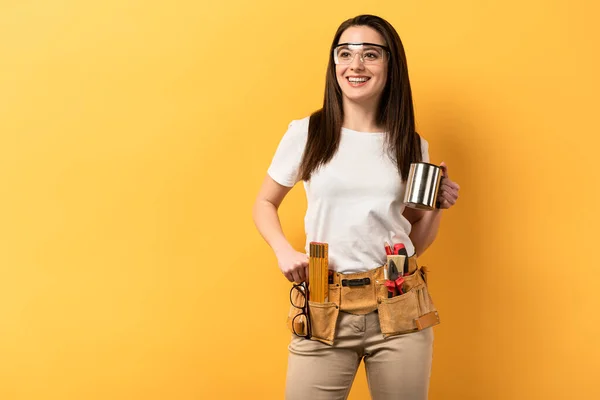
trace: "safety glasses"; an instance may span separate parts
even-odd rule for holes
[[[333,56],[335,64],[347,65],[352,63],[355,57],[358,55],[362,63],[366,65],[375,65],[382,64],[388,60],[389,56],[389,47],[372,43],[342,43],[334,47]]]

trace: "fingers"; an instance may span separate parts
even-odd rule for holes
[[[440,188],[446,187],[453,190],[457,191],[461,188],[460,187],[457,183],[452,181],[448,178],[445,178],[441,181]]]
[[[297,283],[301,283],[303,281],[300,276],[299,270],[297,269],[296,269],[292,271],[292,273],[293,281]]]
[[[282,273],[284,274],[282,275],[286,277],[284,278],[291,282],[294,283],[294,276],[292,275],[292,271]]]
[[[290,270],[285,273],[284,274],[289,281],[297,283],[308,282],[308,257],[306,256],[300,260],[295,262]]]
[[[438,197],[439,202],[440,200],[441,208],[448,208],[454,205],[456,202],[458,198],[458,193],[454,191],[450,190],[443,190],[439,192]]]
[[[447,192],[444,192],[442,195],[442,203],[449,208],[449,207],[454,205],[456,203],[457,197]]]
[[[308,280],[308,256],[306,255],[305,254],[298,268],[298,274],[301,280],[299,282],[309,281]]]
[[[448,185],[441,185],[439,191],[440,194],[444,193],[448,193],[455,197],[458,197],[458,190],[456,187]]]
[[[440,202],[440,208],[446,209],[456,204],[459,194],[460,187],[457,183],[450,180],[447,176],[447,168],[443,162],[442,165],[445,174],[442,180],[438,194],[438,199]]]
[[[287,272],[285,272],[284,275],[288,281],[293,283],[294,281],[294,279],[291,271]]]
[[[306,279],[305,269],[304,267],[300,267],[297,271],[300,280],[297,282],[304,282]]]

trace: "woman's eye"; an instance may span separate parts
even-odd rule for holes
[[[351,54],[348,52],[346,51],[342,51],[344,52],[339,53],[339,57],[344,58],[350,57]]]
[[[369,52],[371,53],[366,53],[364,57],[367,58],[372,59],[376,59],[380,56],[378,54],[374,52]]]

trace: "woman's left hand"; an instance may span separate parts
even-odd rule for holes
[[[437,200],[439,203],[439,209],[448,209],[453,206],[456,202],[459,196],[459,190],[460,188],[458,184],[454,182],[449,178],[447,165],[443,161],[440,165],[443,175],[438,192],[438,196]]]

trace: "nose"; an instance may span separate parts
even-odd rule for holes
[[[350,65],[351,69],[355,70],[364,68],[364,64],[363,61],[362,56],[360,53],[356,53],[354,56],[352,61]]]

